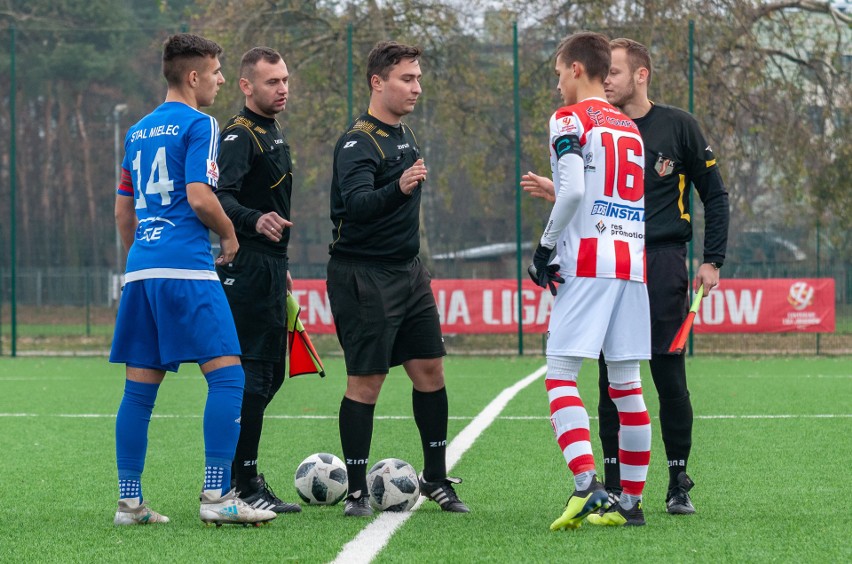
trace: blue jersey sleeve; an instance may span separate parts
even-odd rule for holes
[[[206,119],[198,119],[193,122],[187,137],[187,151],[185,165],[185,184],[196,182],[206,183],[215,189],[218,185],[219,175],[217,160],[218,152],[219,130],[217,121],[211,116],[206,116]]]

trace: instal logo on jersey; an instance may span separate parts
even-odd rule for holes
[[[633,207],[602,200],[596,200],[592,208],[591,215],[600,215],[617,219],[644,222],[645,218],[644,208],[640,207]]]

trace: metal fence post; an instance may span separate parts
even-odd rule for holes
[[[516,261],[517,295],[518,333],[518,355],[524,355],[522,304],[522,253],[521,204],[521,190],[520,186],[521,174],[520,102],[519,83],[519,60],[518,29],[517,20],[513,24],[513,95],[514,117],[515,157],[515,181],[516,203]]]
[[[820,242],[820,223],[819,218],[817,218],[816,225],[816,277],[819,278],[821,277],[820,254],[821,249]],[[820,355],[821,349],[821,333],[816,333],[816,355]],[[832,296],[832,299],[835,299],[835,296]]]
[[[10,26],[10,83],[9,87],[10,135],[10,244],[11,286],[11,356],[15,357],[17,352],[17,329],[16,258],[16,134],[17,128],[16,117],[16,30],[13,22]]]
[[[86,318],[86,336],[91,338],[91,269],[86,269],[84,294]]]

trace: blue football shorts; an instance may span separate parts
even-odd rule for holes
[[[222,356],[239,356],[241,352],[233,318],[224,292],[218,280],[145,279],[125,284],[120,301],[109,362],[123,363],[133,367],[177,372],[180,363],[205,361]]]

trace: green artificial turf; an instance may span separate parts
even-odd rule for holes
[[[466,515],[442,513],[435,503],[425,503],[392,537],[376,562],[552,562],[556,561],[701,562],[848,562],[852,556],[846,537],[852,522],[845,505],[852,454],[848,437],[852,407],[852,360],[841,358],[697,358],[688,360],[689,379],[696,419],[689,472],[697,484],[692,493],[697,512],[694,516],[669,516],[663,508],[667,476],[657,417],[657,402],[646,363],[643,368],[647,404],[652,416],[654,440],[644,506],[648,526],[635,529],[601,529],[586,525],[575,531],[551,533],[547,525],[559,515],[571,487],[567,468],[554,439],[542,379],[522,390],[463,456],[451,473],[465,480],[456,490],[473,511]],[[205,527],[198,518],[198,494],[203,476],[202,414],[206,386],[196,366],[184,366],[177,375],[169,375],[161,388],[152,424],[142,491],[154,508],[172,518],[168,525],[117,528],[111,524],[117,495],[113,417],[123,393],[123,368],[98,358],[0,359],[0,560],[13,562],[111,562],[145,560],[165,562],[328,562],[372,520],[343,518],[342,507],[305,507],[300,515],[285,515],[263,528]],[[259,467],[280,497],[294,501],[293,474],[301,459],[314,452],[340,453],[336,414],[346,382],[341,359],[327,359],[328,377],[304,376],[287,381],[267,412]],[[445,365],[450,404],[449,432],[451,441],[498,393],[543,365],[542,357],[449,357]],[[410,386],[403,372],[394,369],[388,379],[377,406],[371,461],[396,456],[422,468],[419,438],[411,414]],[[593,447],[598,458],[595,366],[587,361],[580,378],[580,390],[592,418]]]

